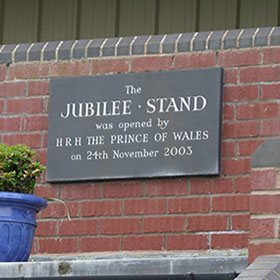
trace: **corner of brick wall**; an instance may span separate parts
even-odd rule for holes
[[[189,69],[201,67],[224,67],[224,100],[221,177],[179,178],[95,182],[75,184],[47,184],[43,177],[35,193],[47,197],[58,197],[67,203],[72,219],[71,223],[67,219],[63,205],[51,201],[48,208],[39,215],[39,223],[34,244],[33,253],[74,253],[103,251],[142,250],[210,250],[247,249],[248,243],[250,208],[251,176],[265,178],[276,176],[275,170],[254,170],[251,175],[251,155],[267,139],[280,137],[279,101],[280,93],[279,75],[280,71],[280,27],[242,30],[237,30],[135,37],[27,44],[0,46],[0,141],[10,144],[23,143],[36,149],[42,161],[46,163],[47,139],[48,104],[50,79],[54,77],[104,75],[133,72]],[[250,242],[251,248],[259,243],[259,237]],[[274,190],[268,190],[270,197],[276,195]],[[260,218],[259,213],[253,213],[254,220]]]

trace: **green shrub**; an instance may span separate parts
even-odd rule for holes
[[[35,152],[28,147],[23,145],[8,146],[4,144],[0,144],[0,191],[13,192],[32,194],[34,191],[35,186],[37,177],[44,171],[45,167],[40,164],[39,162],[34,159]]]

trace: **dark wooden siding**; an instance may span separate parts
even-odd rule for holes
[[[110,37],[128,36],[132,35],[178,33],[197,31],[273,26],[279,26],[280,18],[280,0],[0,0],[0,43],[4,44],[24,42],[67,40]]]

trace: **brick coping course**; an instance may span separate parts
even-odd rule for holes
[[[199,32],[171,34],[165,35],[137,36],[113,38],[102,38],[82,40],[62,41],[14,44],[8,45],[0,45],[0,64],[6,64],[20,62],[29,62],[59,60],[84,59],[88,58],[129,56],[142,55],[160,55],[184,52],[190,52],[210,50],[220,50],[259,47],[280,45],[280,27],[267,27],[263,28]]]

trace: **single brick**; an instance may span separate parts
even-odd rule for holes
[[[256,121],[242,121],[244,122],[230,123],[224,123],[223,128],[223,138],[228,139],[232,138],[247,137],[252,137],[257,136],[259,135],[259,131],[260,123]]]
[[[59,236],[76,235],[80,235],[78,236],[85,235],[93,235],[97,234],[97,225],[98,221],[95,219],[80,219],[76,220],[72,219],[71,221],[66,220],[59,222],[58,227],[58,234]]]
[[[117,56],[122,56],[129,55],[130,53],[130,45],[134,39],[136,37],[125,37],[123,38],[122,38],[118,45],[117,50]]]
[[[175,56],[174,65],[174,69],[179,69],[196,68],[207,67],[211,67],[215,66],[215,55],[214,51],[208,51],[204,52],[191,52],[183,54],[178,54]]]
[[[259,89],[258,85],[241,85],[243,86],[238,85],[236,86],[226,86],[224,89],[224,101],[227,102],[233,102],[250,101],[257,100],[259,95]]]
[[[175,44],[180,35],[180,34],[176,33],[178,34],[171,34],[167,35],[162,44],[162,50],[164,54],[167,53],[174,53],[175,51]]]
[[[196,197],[194,198],[171,198],[168,200],[168,204],[167,209],[168,209],[168,213],[174,213],[172,214],[179,213],[205,213],[209,212],[210,208],[210,201],[208,197]]]
[[[172,62],[172,56],[148,56],[144,57],[133,57],[131,61],[131,71],[134,72],[153,71],[168,70],[171,68]]]
[[[147,54],[159,54],[160,52],[160,42],[162,41],[163,37],[163,35],[154,35],[156,36],[152,36],[147,45]]]
[[[28,53],[28,61],[40,61],[41,59],[41,54],[43,47],[48,43],[43,43],[39,42],[41,43],[35,43],[31,48]]]
[[[150,36],[139,36],[134,42],[132,46],[132,55],[140,55],[145,53],[145,45]]]
[[[227,230],[228,224],[228,216],[224,215],[215,215],[207,216],[209,215],[205,216],[192,216],[188,217],[188,231],[190,232],[211,231],[220,231]]]
[[[238,80],[237,73],[238,73],[237,69],[224,69],[224,83],[227,84],[236,84]]]
[[[240,35],[241,30],[229,30],[229,31],[225,37],[223,43],[224,49],[232,49],[237,47],[237,40],[239,33]]]
[[[247,176],[245,177],[241,177],[235,178],[235,189],[236,193],[250,193],[251,191],[251,178]]]
[[[172,216],[164,217],[159,216],[157,217],[148,217],[143,219],[143,229],[144,233],[154,233],[173,232],[184,232],[185,218],[181,216]]]
[[[273,195],[252,195],[250,199],[250,209],[251,213],[256,214],[279,214],[280,212],[280,205],[279,203],[280,195],[275,195],[271,194]]]
[[[223,120],[233,120],[235,117],[235,106],[231,104],[224,104],[223,107]]]
[[[75,43],[75,41],[71,40],[73,41],[63,41],[63,43],[59,46],[58,53],[58,60],[66,60],[71,59],[71,49],[72,47]]]
[[[42,95],[48,95],[49,93],[49,85],[50,85],[49,81],[45,81],[42,80],[38,81],[29,81],[28,84],[28,94],[29,96]]]
[[[44,50],[43,55],[43,60],[47,60],[47,61],[56,59],[56,50],[60,43],[60,41],[57,41],[53,42],[48,42],[47,45]]]
[[[237,117],[238,120],[258,119],[263,118],[261,119],[268,118],[275,118],[280,115],[279,114],[279,105],[275,103],[258,103],[254,104],[246,104],[238,105],[236,109]]]
[[[271,45],[278,45],[276,46],[280,45],[280,27],[275,27],[275,28],[271,35]]]
[[[191,41],[195,34],[196,33],[184,33],[181,37],[178,42],[178,52],[186,52],[190,51],[190,45]]]
[[[44,99],[42,98],[33,98],[31,99],[13,99],[7,100],[7,110],[9,114],[15,114],[30,113],[28,114],[36,113],[40,113],[44,112]]]
[[[46,197],[58,197],[58,188],[53,186],[49,186],[37,184],[36,188],[35,189],[35,193],[37,196]]]
[[[15,53],[15,54],[14,58],[15,62],[23,62],[27,61],[27,52],[31,45],[30,43],[26,43],[24,44],[20,44],[20,45],[17,49]]]
[[[11,63],[12,61],[12,53],[14,49],[15,49],[17,45],[16,44],[12,44],[10,45],[5,45],[2,49],[0,53],[0,64],[5,63]]]
[[[91,61],[92,69],[93,74],[98,74],[117,73],[125,73],[129,71],[129,62],[127,58],[110,58],[108,59],[95,59]]]
[[[212,210],[216,212],[218,211],[221,212],[240,211],[248,211],[249,209],[249,196],[244,194],[240,195],[230,195],[217,197],[213,197],[212,206]]]
[[[79,183],[79,185],[75,184],[71,185],[73,184],[60,185],[61,193],[61,199],[66,200],[76,200],[93,199],[100,198],[101,196],[101,185],[97,183]]]
[[[279,63],[280,61],[280,54],[279,56],[280,51],[280,47],[279,46],[277,47],[265,48],[263,51],[263,63],[266,64],[272,64]]]
[[[36,236],[39,237],[45,237],[43,238],[50,236],[54,236],[58,233],[56,232],[57,222],[55,221],[46,221],[42,220],[38,222],[38,227],[36,229]]]
[[[253,36],[256,31],[256,29],[244,29],[244,32],[242,34],[239,38],[239,47],[242,48],[252,47],[253,45]]]
[[[46,218],[49,219],[54,217],[54,216],[58,218],[65,218],[67,217],[66,212],[66,207],[61,203],[53,202],[49,202],[47,208],[39,214],[39,218],[46,219]],[[67,201],[66,204],[71,218],[78,217],[79,215],[79,204],[76,202],[71,202]]]
[[[222,45],[222,39],[226,31],[222,30],[224,31],[214,31],[209,41],[208,45],[208,49],[213,50],[220,50]]]
[[[207,39],[210,34],[210,32],[199,32],[197,36],[195,38],[193,42],[193,50],[195,51],[199,51],[206,50],[206,41]]]
[[[206,233],[205,235],[199,234],[200,235],[191,234],[185,235],[181,234],[179,235],[173,235],[167,236],[167,249],[170,250],[202,250],[209,249],[208,243],[208,239]]]
[[[247,156],[251,156],[263,142],[263,140],[246,140],[242,141],[239,141],[238,143],[239,155],[244,156],[249,155]]]
[[[88,44],[91,41],[89,40],[78,40],[78,41],[75,45],[73,49],[73,58],[78,59],[85,58],[86,53],[85,55],[86,48]]]
[[[232,233],[227,234],[212,234],[211,237],[211,248],[214,249],[238,249],[247,248],[248,244],[248,234],[246,233]]]
[[[227,175],[231,175],[246,174],[250,172],[250,168],[251,168],[250,164],[250,160],[246,158],[247,159],[226,159],[222,161],[222,174]]]
[[[164,199],[137,199],[133,199],[131,200],[126,200],[124,203],[124,214],[127,215],[138,215],[157,214],[162,214],[165,212],[165,208],[166,200]]]
[[[86,60],[76,60],[72,61],[62,61],[54,62],[50,63],[50,66],[48,75],[51,77],[55,77],[60,76],[60,77],[67,76],[74,76],[89,75],[90,73],[90,61]]]
[[[231,50],[220,52],[219,51],[218,58],[218,63],[220,66],[227,67],[231,67],[242,66],[259,64],[261,59],[261,54],[259,50],[255,50],[253,49],[251,50]]]
[[[24,130],[29,131],[38,131],[47,130],[48,128],[48,116],[42,115],[38,116],[30,116],[24,117],[23,122],[23,124]]]
[[[146,181],[144,185],[144,195],[149,196],[179,196],[186,195],[187,193],[187,185],[186,180],[182,179],[174,179],[176,178],[171,179],[165,178],[167,179],[155,179]]]
[[[2,132],[19,131],[21,126],[21,118],[19,117],[0,117],[0,131]]]
[[[276,99],[276,100],[280,99],[280,84],[269,84],[267,85],[262,85],[262,99]]]
[[[78,247],[78,239],[76,238],[44,238],[38,240],[38,253],[67,253],[76,252]]]
[[[251,175],[252,181],[252,189],[255,190],[271,190],[275,189],[276,185],[276,178],[277,174],[276,170],[272,169],[266,169],[268,170],[252,171]]]
[[[231,178],[215,178],[215,180],[212,180],[208,178],[191,178],[190,187],[190,193],[193,194],[208,194],[227,193],[231,193],[232,191],[232,183],[233,183]]]
[[[4,83],[0,83],[0,98],[3,97],[8,98],[18,96],[24,96],[26,91],[26,83],[24,82],[2,82]]]
[[[99,57],[100,55],[100,48],[102,45],[105,39],[94,39],[90,44],[88,47],[87,53],[87,57],[91,58],[94,57]]]
[[[109,38],[104,45],[102,51],[102,56],[106,57],[107,56],[114,56],[115,54],[115,47],[117,43],[119,40],[119,38]]]
[[[123,250],[160,250],[164,249],[164,237],[162,236],[151,236],[145,235],[147,236],[132,236],[124,237],[123,240]]]
[[[97,252],[104,251],[119,251],[121,248],[121,238],[119,237],[81,237],[80,240],[80,248],[81,252],[94,252],[99,251]]]
[[[232,218],[232,229],[235,230],[249,230],[250,215],[248,214],[242,214],[238,215],[233,215]]]
[[[85,201],[81,204],[80,209],[81,207],[80,214],[81,216],[85,216],[89,217],[90,216],[94,217],[103,216],[116,216],[121,215],[121,211],[122,205],[121,201],[115,200],[110,200],[106,201]]]
[[[19,143],[24,144],[33,148],[37,148],[41,147],[41,137],[40,133],[29,133],[27,134],[17,134],[3,135],[3,143],[10,145],[15,145]]]
[[[249,237],[252,239],[257,239],[272,238],[276,237],[274,235],[274,229],[275,223],[274,219],[265,218],[261,219],[255,219],[251,218],[250,221],[250,233]]]
[[[222,144],[222,149],[221,147],[222,153],[222,157],[233,157],[235,155],[235,151],[236,143],[230,140],[230,142],[228,142],[224,141]]]
[[[191,190],[191,194],[199,194],[204,193],[204,191],[211,193],[211,189],[212,191],[214,187],[214,180],[202,178],[191,178],[190,183]]]
[[[270,33],[272,29],[273,28],[267,27],[265,28],[260,28],[255,38],[255,46],[258,47],[263,46],[267,46],[268,44],[268,36]]]
[[[130,181],[128,182],[110,182],[104,183],[103,189],[105,198],[114,198],[137,197],[142,196],[142,186],[140,182],[138,181]]]
[[[0,64],[0,81],[3,81],[6,77],[7,72],[7,68],[6,65]]]
[[[26,64],[16,63],[11,70],[13,71],[14,78],[21,79],[31,79],[44,78],[49,76],[49,72],[51,64],[47,63],[28,63]]]
[[[141,224],[139,218],[117,218],[113,219],[103,219],[101,220],[100,229],[101,234],[111,235],[126,234],[139,233]]]
[[[280,135],[280,120],[278,119],[274,119],[272,120],[265,120],[261,122],[260,133],[261,136],[273,136]]]

